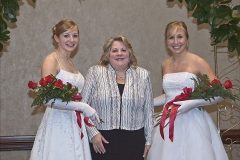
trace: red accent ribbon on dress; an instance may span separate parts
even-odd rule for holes
[[[77,122],[79,127],[82,128],[82,122],[81,113],[83,112],[78,111],[74,111],[76,112]],[[87,126],[91,127],[95,126],[93,124],[89,122],[89,117],[84,117],[84,122]],[[81,140],[84,136],[82,132],[81,130]]]
[[[164,130],[165,122],[168,117],[167,117],[169,113],[169,138],[172,142],[173,141],[174,133],[174,122],[176,118],[177,113],[179,105],[174,104],[174,102],[187,100],[188,99],[192,92],[192,88],[188,88],[186,87],[183,89],[183,93],[182,93],[174,98],[174,99],[170,101],[165,105],[163,110],[161,119],[160,120],[160,134],[163,139],[164,139]],[[171,107],[172,105],[170,113],[169,112],[170,105]]]

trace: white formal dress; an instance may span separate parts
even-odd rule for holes
[[[89,147],[89,143],[86,131],[85,125],[86,124],[82,123],[82,127],[80,129],[77,123],[75,111],[64,110],[56,109],[49,107],[47,107],[40,125],[38,130],[36,136],[32,150],[30,160],[91,160],[91,156]],[[79,73],[76,74],[62,70],[56,75],[57,78],[62,80],[64,83],[69,82],[79,88],[80,92],[82,88],[84,83],[84,77]],[[84,136],[81,140],[81,132],[82,132]],[[82,121],[83,123],[83,114],[82,117]]]
[[[159,126],[155,127],[152,133],[152,144],[148,156],[147,160],[228,160],[228,158],[222,142],[216,127],[214,123],[209,115],[206,111],[195,108],[183,114],[177,115],[174,125],[174,136],[173,143],[169,138],[169,125],[164,128],[164,141],[160,135],[160,131]],[[170,101],[177,95],[179,95],[184,87],[194,87],[194,80],[190,79],[197,76],[193,74],[188,72],[180,72],[176,73],[172,73],[164,75],[163,80],[163,88],[165,92],[166,96],[166,102]]]

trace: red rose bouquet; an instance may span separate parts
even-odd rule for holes
[[[194,78],[192,78],[194,82],[194,90],[193,92],[191,88],[184,88],[183,90],[187,89],[189,93],[190,91],[189,99],[202,99],[210,101],[215,97],[219,96],[225,99],[229,99],[234,101],[236,100],[240,100],[240,99],[239,95],[235,94],[233,94],[231,88],[232,90],[233,86],[232,81],[228,79],[223,83],[221,83],[221,81],[217,79],[212,80],[211,82],[206,74],[198,74],[196,79]]]
[[[28,82],[28,86],[30,90],[34,95],[34,99],[31,105],[31,106],[35,106],[44,105],[50,101],[51,99],[55,100],[51,103],[52,106],[56,99],[60,99],[64,102],[75,101],[81,101],[82,98],[79,92],[77,87],[72,85],[72,84],[67,82],[66,84],[63,83],[61,79],[57,79],[56,77],[52,75],[48,75],[40,80],[39,82],[30,81]],[[75,111],[76,113],[77,122],[80,128],[82,127],[82,123],[81,112],[79,111]],[[91,127],[94,125],[89,122],[89,117],[84,117],[84,121],[87,126]],[[81,131],[81,138],[83,138],[83,134]]]
[[[63,83],[61,79],[57,79],[56,77],[52,75],[48,75],[40,80],[38,83],[33,81],[29,81],[28,83],[28,87],[31,89],[30,92],[33,92],[34,96],[35,96],[33,101],[31,105],[32,106],[44,105],[52,99],[56,99],[58,98],[62,100],[63,101],[68,102],[72,100],[75,101],[81,101],[81,96],[78,92],[78,88],[74,86],[70,83],[64,84]]]
[[[160,113],[155,114],[155,118],[158,120],[157,125],[160,124],[160,133],[163,139],[164,137],[163,129],[165,126],[165,122],[168,117],[169,119],[169,137],[173,142],[174,122],[178,111],[179,105],[175,104],[174,103],[178,101],[192,100],[197,99],[203,99],[206,101],[210,101],[210,102],[216,98],[214,97],[221,97],[225,99],[229,99],[235,101],[240,99],[239,95],[235,94],[232,93],[231,88],[233,88],[233,85],[231,80],[227,80],[223,83],[219,82],[221,81],[215,78],[211,83],[207,75],[203,74],[198,74],[196,78],[191,78],[194,82],[194,91],[192,88],[188,88],[188,87],[183,88],[183,92],[179,95],[178,95],[172,100],[165,104],[163,111]]]

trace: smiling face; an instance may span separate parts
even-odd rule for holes
[[[112,65],[114,69],[119,70],[126,70],[128,68],[130,60],[129,55],[129,51],[127,47],[121,42],[117,41],[115,41],[112,43],[112,47],[110,48],[109,55],[109,61],[111,65]]]
[[[182,21],[174,21],[169,23],[168,23],[165,30],[165,40],[167,49],[172,53],[170,54],[177,55],[186,52],[188,49],[188,42],[189,44],[188,37],[189,39],[188,30],[186,24]]]
[[[79,41],[79,34],[77,26],[73,26],[75,27],[72,27],[68,29],[64,32],[59,35],[60,36],[54,35],[54,38],[58,45],[58,48],[67,52],[72,52],[77,48]]]
[[[187,51],[188,49],[188,39],[186,33],[184,29],[179,27],[175,27],[175,28],[170,29],[167,33],[166,41],[167,47],[171,52],[171,53],[176,54],[180,54]]]

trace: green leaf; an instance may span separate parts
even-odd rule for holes
[[[235,6],[231,9],[236,10],[240,11],[240,5],[237,5]]]
[[[237,44],[238,43],[236,47],[238,57],[240,57],[240,42],[238,40]]]
[[[7,23],[3,20],[1,16],[0,17],[0,32],[2,32],[6,30],[7,28]]]
[[[229,26],[228,24],[225,24],[221,25],[217,28],[212,28],[211,35],[213,39],[213,41],[215,44],[221,42],[225,41],[227,39],[229,32]]]
[[[222,18],[231,17],[232,11],[230,7],[226,5],[222,5],[216,8],[216,12],[215,16],[219,18]]]
[[[214,2],[214,0],[199,0],[197,1],[198,5],[203,7],[204,6],[209,6],[213,4]]]
[[[240,28],[240,26],[237,25],[240,24],[240,19],[234,18],[230,21],[229,20],[229,24],[233,25],[236,30],[239,30]]]
[[[220,2],[217,3],[222,4],[228,4],[233,0],[216,0]]]
[[[228,49],[231,53],[232,52],[236,49],[239,44],[238,44],[236,36],[233,36],[229,38],[228,41]]]
[[[0,41],[7,41],[11,38],[7,35],[5,35],[0,33]]]
[[[210,10],[207,10],[203,7],[197,7],[194,11],[192,15],[193,17],[197,19],[197,22],[198,24],[207,23],[209,22],[209,14]]]
[[[187,2],[187,7],[188,11],[193,11],[197,5],[197,0],[185,0],[186,4]]]
[[[17,17],[17,12],[19,9],[19,5],[17,0],[4,0],[0,1],[2,2],[3,11],[3,15],[6,20],[10,22],[16,22],[17,20],[16,15]]]
[[[0,42],[0,51],[4,50],[3,49],[3,44],[4,43]]]
[[[7,25],[5,21],[0,17],[0,39],[2,47],[1,45],[0,50],[0,52],[3,48],[4,42],[7,42],[10,38],[9,33],[10,33],[7,29]]]
[[[234,6],[232,10],[232,17],[235,18],[240,19],[240,5],[236,5],[238,6]]]

